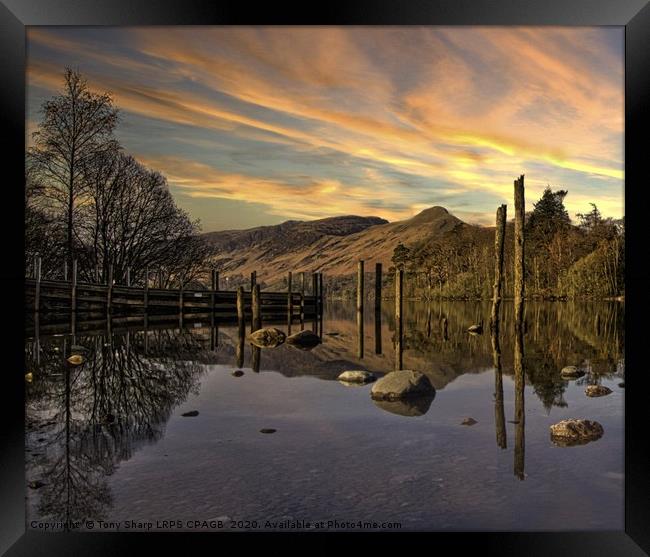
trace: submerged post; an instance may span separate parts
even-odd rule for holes
[[[403,307],[402,303],[403,287],[403,270],[398,268],[395,275],[395,325],[396,329],[395,334],[395,370],[401,370],[403,365],[402,358],[402,336],[403,332],[402,327],[402,315]]]
[[[493,299],[490,326],[492,330],[498,330],[499,312],[502,294],[503,269],[504,253],[504,243],[507,207],[504,203],[497,209],[496,218],[495,241],[495,273],[493,289]]]
[[[255,284],[251,295],[252,299],[251,303],[252,305],[252,319],[251,332],[257,331],[262,328],[261,300],[260,286],[259,284]]]
[[[73,258],[72,265],[72,275],[71,298],[71,306],[72,312],[76,312],[77,298],[77,260]]]
[[[524,279],[524,228],[525,210],[524,187],[524,175],[521,175],[514,183],[515,220],[514,227],[515,236],[514,253],[514,308],[515,326],[518,327],[522,326],[523,320],[523,308],[525,292]]]
[[[35,312],[39,312],[40,308],[40,299],[41,279],[42,261],[39,255],[35,260],[35,278],[36,282],[35,289],[35,295],[34,306]]]

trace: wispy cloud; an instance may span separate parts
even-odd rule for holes
[[[62,65],[78,66],[94,88],[112,92],[127,121],[138,121],[124,132],[127,148],[166,174],[181,202],[202,218],[210,210],[219,212],[219,200],[260,204],[269,218],[313,218],[338,214],[379,214],[390,219],[405,218],[443,198],[458,205],[449,209],[476,222],[491,223],[496,205],[511,200],[513,178],[524,171],[527,175],[527,202],[532,203],[547,183],[568,189],[567,206],[572,213],[585,210],[589,201],[597,202],[605,212],[619,217],[623,211],[623,84],[622,29],[608,28],[286,28],[159,27],[119,29],[29,29],[28,83],[37,93],[29,98],[33,104],[60,88]],[[164,135],[150,133],[160,125],[170,132]]]

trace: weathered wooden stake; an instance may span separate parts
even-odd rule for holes
[[[68,265],[67,261],[68,260],[64,261],[64,281],[66,281],[67,283],[68,277]]]
[[[40,300],[41,278],[41,269],[42,271],[41,262],[41,258],[40,256],[35,259],[35,277],[36,281],[35,290],[35,297],[34,306],[37,313],[40,311]]]
[[[251,332],[257,331],[262,328],[261,296],[260,288],[260,284],[255,284],[251,295],[252,299],[252,321]]]
[[[111,312],[112,297],[113,281],[113,264],[110,264],[108,270],[107,294],[107,313]]]
[[[442,324],[443,341],[447,341],[448,339],[448,321],[447,317],[443,317]]]
[[[183,324],[183,311],[184,289],[184,285],[183,280],[180,280],[179,293],[179,326],[182,330]]]
[[[287,314],[288,330],[290,334],[291,328],[293,313],[292,286],[292,273],[290,270],[287,275],[287,289],[288,295],[287,310]]]
[[[382,263],[376,263],[375,270],[375,312],[381,312],[382,287]]]
[[[306,274],[303,270],[301,273],[301,288],[300,311],[300,318],[301,330],[304,330],[305,308],[305,303],[306,281]]]
[[[324,302],[324,275],[321,271],[318,275],[319,277],[319,296],[318,300],[319,306],[319,315],[321,323],[321,329],[322,327],[322,321]],[[321,331],[321,337],[322,335],[322,329]]]
[[[514,369],[515,413],[514,419],[515,423],[514,473],[521,481],[525,478],[524,470],[525,466],[525,417],[524,396],[525,380],[523,331],[521,327],[515,327],[514,358],[513,365]]]
[[[244,286],[239,286],[237,292],[237,298],[236,305],[238,321],[240,325],[245,324],[245,316],[244,293]]]
[[[403,333],[402,324],[402,316],[403,306],[402,302],[403,290],[403,270],[398,268],[395,275],[395,325],[396,329],[395,336],[395,370],[401,370],[403,365],[402,356],[402,337]]]
[[[357,279],[356,313],[357,327],[357,358],[363,358],[364,354],[364,319],[363,321],[364,314],[364,260],[358,260]]]
[[[501,353],[499,341],[499,322],[497,321],[495,326],[491,331],[491,338],[493,353],[493,362],[495,373],[495,424],[497,445],[503,449],[507,448],[507,441],[506,426],[504,406],[504,398],[501,359]]]
[[[251,345],[251,367],[254,373],[260,373],[261,357],[261,348],[253,345]]]
[[[148,309],[148,302],[149,280],[149,268],[147,265],[145,268],[144,290],[144,310],[145,314],[147,313]]]
[[[316,272],[312,272],[312,295],[314,298],[315,304],[318,293],[318,277]]]
[[[251,293],[256,283],[256,271],[252,271],[250,276],[251,284]]]
[[[523,323],[523,312],[525,291],[524,280],[524,252],[525,254],[524,237],[525,203],[524,192],[524,174],[514,181],[515,220],[514,227],[515,236],[514,253],[514,307],[515,327],[521,327]]]
[[[126,272],[126,286],[129,287],[131,286],[131,271],[130,267],[127,267]]]
[[[381,311],[375,311],[375,353],[379,355],[382,354],[382,344],[381,321]]]
[[[499,312],[502,295],[503,267],[504,253],[504,243],[507,207],[504,203],[497,209],[496,218],[495,241],[495,273],[493,289],[493,298],[490,325],[491,329],[498,329]]]
[[[72,275],[71,298],[71,307],[73,314],[76,310],[77,302],[77,260],[73,258],[72,265]]]

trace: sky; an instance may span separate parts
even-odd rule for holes
[[[202,231],[246,228],[292,220],[308,220],[340,215],[380,216],[390,221],[405,219],[438,204],[468,223],[493,225],[497,206],[505,202],[513,216],[513,179],[525,173],[526,209],[531,210],[546,186],[569,190],[564,202],[573,220],[594,201],[604,215],[620,219],[624,211],[624,27],[187,27],[29,27],[27,34],[27,141],[40,122],[42,102],[61,91],[65,66],[80,71],[93,91],[110,92],[121,115],[116,133],[125,150],[147,166],[164,173],[177,204],[201,221]]]

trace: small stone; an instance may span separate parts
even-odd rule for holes
[[[194,417],[199,415],[199,413],[197,410],[193,410],[184,413],[180,416],[185,417]]]
[[[83,356],[78,354],[74,354],[67,358],[67,362],[71,365],[73,366],[77,366],[83,364],[85,360]]]
[[[599,385],[590,385],[586,387],[585,392],[586,396],[591,397],[598,397],[605,396],[613,392],[612,390],[605,386]]]
[[[582,376],[586,373],[575,366],[565,366],[561,371],[562,377],[573,378],[577,378]]]
[[[479,422],[471,417],[467,417],[469,418],[465,418],[461,423],[461,425],[471,426]]]
[[[271,434],[276,432],[278,430],[271,428],[264,428],[260,430],[260,433],[267,434]]]
[[[600,438],[605,433],[602,425],[594,421],[582,419],[569,419],[550,426],[551,439],[556,445],[563,446],[581,445]]]
[[[240,377],[244,375],[244,372],[241,370],[236,370],[232,372],[232,375],[235,377]]]
[[[362,370],[351,370],[349,371],[344,371],[338,376],[338,380],[346,383],[363,384],[374,381],[376,378],[374,374],[368,371]]]

